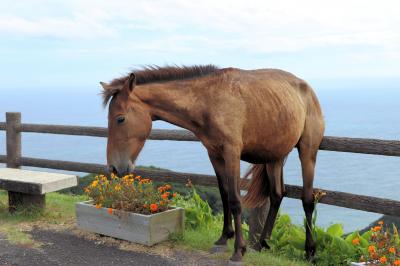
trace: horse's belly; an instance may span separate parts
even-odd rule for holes
[[[275,156],[273,154],[269,154],[264,152],[256,153],[247,153],[245,152],[241,154],[241,160],[254,164],[264,164],[276,160]]]

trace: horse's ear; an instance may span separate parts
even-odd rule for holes
[[[111,88],[112,87],[108,84],[104,82],[100,82],[100,84],[103,88],[105,90],[110,90]]]
[[[132,92],[136,84],[136,75],[133,73],[132,72],[129,76],[128,83],[128,88],[129,92]]]

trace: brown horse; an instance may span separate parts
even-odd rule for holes
[[[113,80],[110,84],[102,83],[105,105],[111,99],[109,107],[107,157],[109,168],[120,175],[133,171],[135,161],[151,131],[153,120],[163,120],[186,129],[194,133],[206,148],[217,177],[224,211],[224,223],[221,237],[216,241],[215,245],[226,245],[228,239],[235,236],[234,251],[231,261],[240,261],[246,250],[246,245],[242,235],[241,223],[240,170],[240,159],[255,164],[250,171],[252,178],[244,203],[251,207],[261,205],[270,197],[271,206],[257,250],[268,246],[264,240],[269,238],[284,194],[284,187],[282,170],[285,158],[294,147],[298,148],[302,168],[303,184],[302,200],[307,222],[305,250],[307,258],[311,258],[315,252],[315,245],[311,233],[311,219],[314,208],[313,183],[317,151],[323,137],[324,123],[319,103],[313,91],[306,82],[289,73],[274,69],[244,70],[232,68],[219,69],[212,65],[185,67],[148,67],[134,72],[127,76]],[[234,231],[232,227],[232,215],[234,220]]]

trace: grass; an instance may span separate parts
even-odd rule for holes
[[[184,235],[178,236],[173,236],[172,241],[179,247],[197,250],[209,251],[212,247],[215,240],[219,238],[221,230],[222,223],[218,221],[209,228],[191,229],[185,229]],[[260,252],[250,251],[247,252],[244,258],[245,265],[258,266],[310,266],[310,264],[305,261],[293,260],[288,258],[283,255],[273,253],[269,250]],[[217,255],[217,258],[228,260],[233,251],[233,240],[229,240],[228,245],[228,251],[223,254]]]
[[[13,244],[32,246],[38,245],[30,237],[29,232],[33,226],[41,226],[45,225],[48,226],[60,224],[72,224],[75,219],[75,202],[81,201],[86,199],[86,196],[75,196],[56,193],[50,193],[46,194],[46,210],[41,210],[33,208],[18,208],[14,214],[10,214],[8,211],[8,196],[6,191],[0,191],[0,234],[5,236],[8,241]]]
[[[55,224],[64,229],[74,225],[75,219],[75,202],[86,200],[86,196],[80,195],[76,196],[68,194],[54,193],[46,194],[46,209],[42,211],[33,209],[19,209],[13,214],[9,214],[7,201],[8,199],[6,191],[0,191],[0,235],[4,235],[10,243],[20,245],[32,247],[36,247],[41,245],[31,239],[29,232],[34,226],[39,226],[48,228]],[[196,250],[209,251],[212,246],[214,241],[220,236],[222,222],[217,220],[210,228],[192,229],[186,229],[184,234],[180,236],[172,236],[172,242],[176,248],[182,248],[192,250]],[[289,259],[282,255],[276,254],[269,251],[259,252],[247,252],[244,260],[246,265],[297,266],[306,266],[310,264],[303,261],[297,261]],[[233,250],[233,242],[231,239],[228,244],[228,251],[223,254],[217,255],[216,258],[228,260]]]

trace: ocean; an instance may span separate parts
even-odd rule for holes
[[[398,80],[363,80],[317,80],[312,82],[323,109],[326,123],[326,136],[332,136],[373,138],[393,140],[400,140],[400,86]],[[22,121],[32,123],[101,126],[107,126],[107,111],[102,109],[99,88],[94,85],[90,88],[56,89],[35,89],[31,88],[17,89],[8,89],[0,87],[0,121],[5,121],[5,112],[17,111],[22,113]],[[400,182],[400,158],[324,151],[319,151],[315,181],[315,187],[378,197],[400,200],[399,186]],[[24,133],[22,139],[22,152],[24,156],[96,163],[105,163],[106,138],[99,138],[28,133]],[[152,165],[177,171],[209,174],[213,174],[213,170],[204,147],[198,142],[148,141],[138,159],[137,165]],[[333,223],[342,223],[346,232],[363,228],[381,215],[321,204],[318,204],[318,216],[317,223],[322,226],[327,226]],[[290,154],[284,169],[285,183],[301,185],[301,171],[296,149]],[[295,222],[301,224],[304,216],[301,201],[284,198],[280,212],[289,214]],[[154,122],[153,128],[175,129],[175,126],[162,122]],[[0,131],[0,154],[5,154],[5,133]],[[241,173],[246,171],[248,164],[242,162]]]

